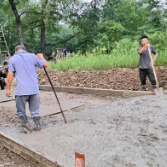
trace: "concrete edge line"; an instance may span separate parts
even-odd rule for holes
[[[108,96],[121,97],[125,98],[141,96],[148,95],[153,95],[156,93],[149,91],[131,91],[119,90],[103,89],[93,88],[77,87],[72,87],[60,86],[56,86],[54,87],[57,92],[62,92],[78,94],[90,94],[95,95]],[[52,89],[50,85],[39,85],[39,89],[42,90],[47,91],[51,91]]]
[[[2,132],[0,130],[0,143],[5,147],[17,154],[19,155],[28,161],[35,165],[39,167],[39,166],[42,167],[61,167],[61,166],[51,160],[49,160],[49,158],[44,155],[43,156],[40,152],[36,152],[33,148],[31,148],[22,144],[19,143],[21,142],[17,142],[15,138],[14,140],[13,138],[8,136]]]

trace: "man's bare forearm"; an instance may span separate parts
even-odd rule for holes
[[[140,54],[142,54],[144,50],[150,47],[150,44],[148,44],[144,46],[137,52]]]
[[[42,53],[38,53],[37,56],[39,59],[44,60],[44,64],[43,67],[47,67],[48,65],[48,64],[44,57]]]
[[[42,66],[47,67],[48,65],[48,64],[46,60],[44,59],[46,58],[41,59],[44,60],[44,65]]]
[[[144,53],[142,52],[147,48],[145,46],[141,48],[138,52],[140,54]]]
[[[7,85],[6,89],[9,90],[10,90],[11,85],[13,78],[13,72],[8,72],[7,79]]]

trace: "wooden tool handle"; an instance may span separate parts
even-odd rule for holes
[[[155,78],[157,86],[157,88],[159,88],[159,84],[157,78],[154,66],[151,53],[150,48],[149,46],[148,50],[151,62],[151,65],[153,69],[153,71]]]

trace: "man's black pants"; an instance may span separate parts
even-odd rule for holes
[[[151,68],[147,68],[149,69],[139,69],[141,84],[142,86],[146,85],[146,77],[148,76],[149,79],[152,85],[156,85],[156,82],[155,77],[153,71],[153,69]]]

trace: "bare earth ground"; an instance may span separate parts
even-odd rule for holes
[[[137,69],[118,68],[116,69],[112,69],[105,71],[91,71],[93,72],[85,71],[69,71],[65,72],[52,70],[48,69],[49,76],[50,76],[52,81],[55,86],[73,86],[78,87],[99,88],[107,89],[120,90],[133,90],[138,91],[136,90],[141,90],[139,75],[139,70]],[[167,68],[165,67],[156,67],[156,71],[160,87],[161,85],[165,89],[167,89]],[[38,71],[38,76],[39,84],[42,85],[49,85],[48,79],[47,79],[46,75],[43,70]],[[149,90],[152,90],[150,83],[147,78],[147,82],[148,84],[147,86]]]
[[[0,145],[0,167],[36,167],[29,162],[24,159],[16,154],[5,148]]]

